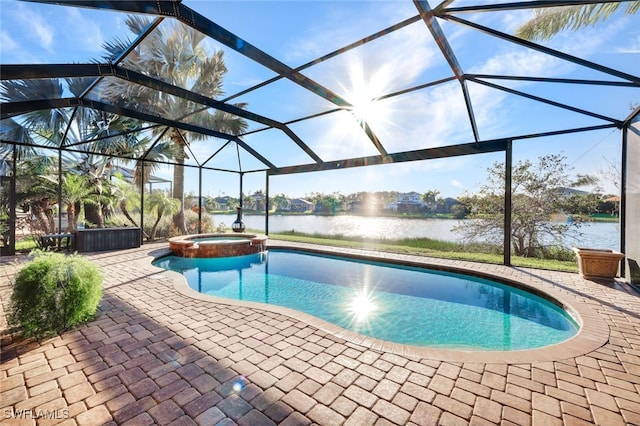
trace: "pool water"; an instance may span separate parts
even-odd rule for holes
[[[227,236],[223,237],[198,237],[192,238],[189,240],[196,242],[229,242],[250,241],[250,239],[245,237],[230,237]]]
[[[557,305],[543,298],[516,288],[489,280],[460,274],[330,256],[283,250],[271,250],[267,253],[225,258],[185,258],[170,256],[153,262],[156,266],[182,273],[191,288],[205,294],[225,298],[266,303],[302,311],[347,329],[372,337],[398,343],[450,349],[496,350],[507,351],[537,348],[565,341],[577,333],[578,327],[573,318]]]

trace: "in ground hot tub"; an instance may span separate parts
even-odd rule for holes
[[[245,233],[213,233],[209,234],[197,234],[174,237],[169,239],[169,248],[175,256],[195,258],[228,257],[245,255],[258,253],[264,251],[268,237],[264,235]]]

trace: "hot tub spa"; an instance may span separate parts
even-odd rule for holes
[[[248,233],[211,233],[209,234],[197,234],[174,237],[169,239],[169,248],[174,256],[194,258],[207,258],[239,256],[259,253],[265,251],[267,236]]]

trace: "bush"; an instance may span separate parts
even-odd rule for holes
[[[17,275],[10,304],[9,325],[20,327],[24,337],[44,337],[58,333],[92,319],[102,296],[102,276],[98,268],[85,258],[78,255],[65,256],[59,253],[37,253],[34,260],[27,264]]]
[[[576,256],[574,252],[570,249],[560,246],[548,246],[546,247],[539,247],[535,249],[532,257],[536,257],[542,259],[550,259],[562,261],[576,261]]]

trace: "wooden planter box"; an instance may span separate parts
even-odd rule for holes
[[[582,276],[587,279],[596,278],[594,279],[603,278],[612,279],[616,277],[620,262],[624,258],[624,254],[619,252],[615,252],[611,250],[581,248],[572,248],[577,256],[579,271]]]
[[[78,230],[75,236],[75,249],[79,252],[99,251],[110,250],[118,250],[139,247],[141,242],[141,232],[140,228],[134,227],[125,227],[123,228],[112,228],[84,229]]]

